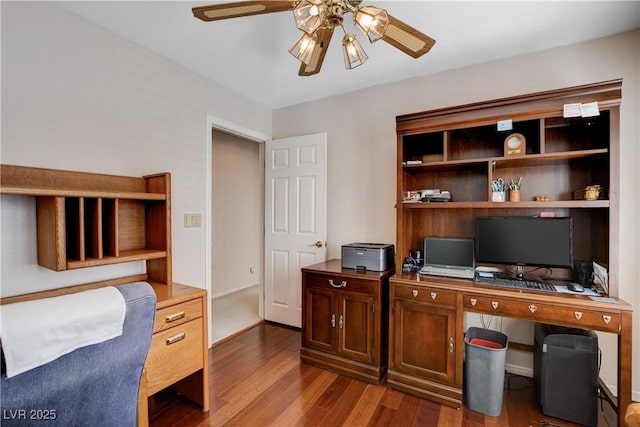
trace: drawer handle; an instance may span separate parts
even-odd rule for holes
[[[471,298],[470,301],[471,305],[474,306],[477,304],[477,299],[475,298]]]
[[[430,295],[433,300],[435,300],[437,296],[437,293],[435,292],[431,292]]]
[[[494,310],[498,308],[499,304],[499,302],[497,301],[492,301],[492,303],[491,304]]]
[[[332,287],[337,288],[346,288],[347,284],[347,282],[343,280],[340,285],[336,285],[333,281],[333,279],[329,279],[329,283]]]
[[[537,310],[537,306],[533,304],[532,304],[528,306],[528,308],[532,314]]]
[[[582,312],[576,311],[575,310],[574,315],[577,320],[580,320],[582,317]]]
[[[170,345],[185,339],[186,337],[186,333],[184,332],[182,332],[166,339],[166,345]]]
[[[176,314],[167,315],[165,319],[165,323],[170,323],[181,319],[185,317],[185,311],[180,311],[182,312],[174,313]]]
[[[412,290],[412,293],[413,297],[417,297],[418,295],[418,290]]]
[[[609,324],[611,320],[611,316],[609,315],[602,315],[603,321],[606,323],[604,324]]]

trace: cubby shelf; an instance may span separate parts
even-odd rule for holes
[[[510,167],[514,167],[518,166],[523,167],[547,164],[552,164],[555,162],[609,154],[608,148],[598,149],[579,150],[564,152],[559,152],[540,154],[531,154],[509,157],[502,156],[498,157],[479,158],[466,160],[459,160],[432,162],[412,165],[403,165],[403,169],[409,173],[419,173],[427,170],[431,171],[439,169],[458,169],[466,165],[489,164],[493,166]]]
[[[137,261],[146,261],[148,279],[167,284],[171,282],[170,173],[163,173],[141,177],[120,176],[6,165],[0,165],[2,181],[0,188],[2,194],[35,197],[36,207],[38,264],[43,267],[58,271]]]
[[[2,194],[7,194],[29,196],[48,196],[71,197],[100,198],[121,199],[144,200],[166,200],[166,194],[162,193],[123,192],[112,192],[88,191],[70,190],[39,188],[31,188],[15,186],[8,186],[2,185],[0,190]]]
[[[167,251],[163,251],[144,249],[139,249],[137,250],[122,251],[118,257],[112,256],[106,256],[102,258],[86,258],[82,261],[76,260],[67,260],[66,269],[74,269],[104,265],[121,263],[125,262],[140,261],[166,258],[167,254]]]

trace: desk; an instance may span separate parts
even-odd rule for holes
[[[397,274],[390,279],[389,367],[387,383],[389,387],[457,408],[462,408],[464,333],[464,311],[514,318],[536,322],[614,333],[618,335],[618,372],[617,376],[618,396],[618,425],[624,425],[624,413],[631,402],[632,340],[632,306],[616,298],[618,304],[595,301],[586,296],[475,286],[471,280],[428,276],[419,277],[416,273]]]
[[[0,299],[0,304],[5,304],[51,297],[107,286],[112,286],[139,281],[148,281],[156,294],[156,313],[151,344],[146,360],[138,396],[138,427],[148,426],[148,397],[167,387],[171,387],[200,406],[203,412],[209,411],[208,331],[207,326],[207,294],[205,290],[176,283],[167,285],[150,280],[145,274],[132,276],[20,295]]]

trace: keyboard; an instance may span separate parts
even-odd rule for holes
[[[552,292],[557,292],[556,288],[552,285],[548,283],[534,282],[536,281],[519,280],[489,277],[476,276],[474,279],[474,283],[480,285],[500,287],[506,288],[541,291]]]
[[[419,270],[419,274],[444,276],[471,279],[474,277],[474,269],[460,269],[444,268],[429,266],[424,266]]]

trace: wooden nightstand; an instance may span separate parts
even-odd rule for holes
[[[208,342],[207,311],[207,295],[206,290],[175,283],[172,286],[151,282],[157,297],[156,315],[151,346],[146,360],[144,377],[140,395],[139,412],[139,419],[148,420],[148,408],[146,399],[161,390],[170,387],[201,406],[203,412],[207,412],[209,407]]]

